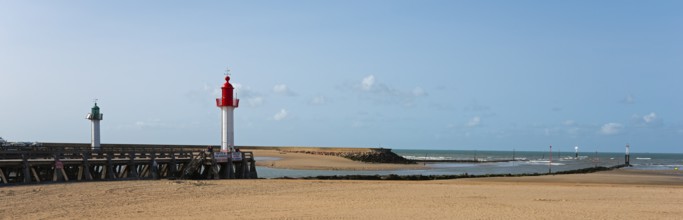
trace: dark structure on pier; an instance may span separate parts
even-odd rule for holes
[[[57,182],[110,180],[157,179],[242,179],[257,178],[254,158],[252,152],[234,152],[236,155],[207,150],[207,146],[189,145],[153,145],[131,144],[102,144],[100,150],[93,150],[90,144],[72,143],[41,143],[25,146],[0,146],[0,185]],[[220,146],[210,146],[214,149],[220,149]]]

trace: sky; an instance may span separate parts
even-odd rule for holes
[[[195,144],[220,144],[220,110],[214,105],[228,68],[240,102],[235,112],[235,145],[360,147],[381,147],[398,149],[507,150],[543,151],[553,144],[553,150],[572,151],[576,145],[583,151],[622,152],[628,143],[634,152],[683,152],[683,12],[682,1],[382,1],[30,1],[0,0],[0,136],[9,141],[68,142],[90,142],[90,122],[84,118],[96,98],[105,119],[101,122],[102,143]]]

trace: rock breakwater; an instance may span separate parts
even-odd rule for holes
[[[280,149],[281,152],[292,153],[301,153],[317,155],[335,156],[342,157],[356,161],[366,162],[371,163],[382,163],[405,164],[415,164],[416,162],[405,158],[398,155],[391,151],[391,149],[383,149],[363,149],[363,151],[352,151],[316,150],[301,150],[303,149],[294,150]]]
[[[394,174],[384,175],[344,175],[322,176],[314,176],[295,178],[288,177],[276,178],[279,179],[307,179],[330,180],[444,180],[453,179],[474,178],[497,177],[512,177],[535,176],[553,175],[576,174],[582,174],[613,170],[627,167],[627,165],[615,165],[617,166],[605,167],[601,166],[595,167],[572,170],[550,173],[538,173],[516,174],[492,174],[472,175],[467,173],[455,175],[398,175]]]

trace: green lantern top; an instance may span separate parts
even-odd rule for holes
[[[103,118],[103,114],[100,113],[100,108],[98,107],[96,102],[95,102],[93,107],[92,107],[90,115],[89,113],[86,118],[92,120],[102,120]]]
[[[95,101],[93,108],[92,106],[91,113],[94,115],[99,115],[99,112],[100,108],[98,107],[96,102]]]

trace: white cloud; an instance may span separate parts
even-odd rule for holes
[[[370,91],[375,83],[375,77],[374,75],[370,75],[362,79],[361,84],[361,88],[366,91]]]
[[[427,94],[421,87],[417,87],[412,90],[413,97],[414,96],[418,97],[422,96],[426,96]]]
[[[600,130],[600,133],[606,135],[612,135],[617,134],[620,132],[623,127],[624,126],[618,123],[607,123],[602,126]]]
[[[273,117],[274,120],[279,121],[284,119],[288,117],[288,113],[286,109],[281,109],[280,111],[276,113]]]
[[[238,92],[243,93],[247,93],[247,96],[248,94],[251,89],[248,87],[241,85],[243,84],[238,83],[234,83],[233,86],[236,93]],[[246,94],[242,94],[240,95],[244,95]]]
[[[628,104],[634,104],[635,102],[635,101],[634,97],[630,94],[628,95],[622,100],[621,99],[621,103]]]
[[[278,94],[291,96],[295,96],[297,94],[295,93],[289,89],[289,87],[285,84],[278,84],[274,86],[272,90],[273,90],[273,92]]]
[[[135,121],[135,126],[140,127],[144,127],[149,126],[149,123],[141,121],[137,121],[136,123]]]
[[[260,106],[264,103],[265,99],[260,95],[248,86],[244,86],[241,84],[235,83],[233,85],[235,89],[235,97],[241,99],[242,103],[246,102],[247,106],[254,107]]]
[[[472,100],[471,103],[463,108],[466,111],[483,112],[487,112],[491,110],[491,107],[485,105],[479,104],[476,100]]]
[[[153,119],[151,120],[141,121],[137,121],[133,124],[137,127],[140,128],[147,128],[164,127],[168,125],[164,123],[162,123],[160,119]]]
[[[481,121],[481,120],[479,116],[476,116],[469,120],[469,121],[466,125],[470,127],[474,127],[479,125]]]
[[[260,97],[256,97],[248,98],[246,99],[248,106],[254,107],[262,105],[264,102],[264,101],[263,97],[258,96]]]
[[[656,113],[652,112],[650,114],[643,116],[643,121],[644,119],[645,123],[650,123],[656,120],[657,118],[657,117]]]
[[[423,96],[429,95],[420,87],[405,90],[396,88],[390,85],[385,84],[380,81],[373,75],[369,75],[362,79],[359,83],[354,83],[352,87],[355,91],[360,92],[362,98],[364,99],[373,101],[379,104],[397,104],[409,107],[415,106],[417,101]]]
[[[562,123],[567,126],[572,126],[576,124],[576,122],[572,120],[567,120]]]
[[[203,90],[210,93],[213,97],[219,98],[221,95],[221,91],[220,87],[216,87],[212,86],[207,83],[205,83],[203,87]]]
[[[289,90],[288,89],[287,85],[283,84],[278,84],[273,87],[273,91],[277,93],[285,93]]]
[[[415,87],[412,89],[400,89],[384,83],[376,78],[375,75],[369,75],[358,81],[351,84],[346,84],[345,87],[350,88],[359,93],[362,99],[369,100],[379,104],[395,104],[402,105],[406,107],[411,107],[416,105],[418,101],[420,101],[422,97],[429,95],[420,87]]]
[[[326,98],[323,96],[315,96],[315,98],[314,96],[310,102],[311,104],[316,105],[322,105],[326,103]]]
[[[356,128],[361,128],[365,126],[365,125],[362,121],[356,120],[354,120],[351,125],[351,127]]]

